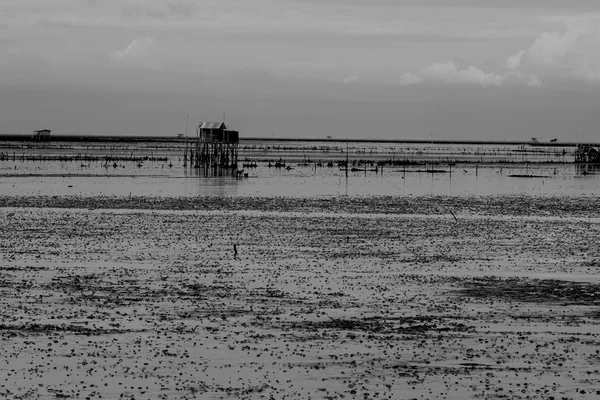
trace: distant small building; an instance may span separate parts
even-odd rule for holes
[[[47,140],[51,140],[50,139],[51,130],[45,129],[41,129],[43,130],[37,130],[33,131],[32,139],[39,141]]]
[[[239,143],[239,132],[237,131],[228,129],[224,122],[201,122],[198,126],[195,150],[192,145],[192,154],[191,161],[195,168],[219,168],[230,169],[233,171],[237,170],[238,151]]]
[[[590,145],[586,144],[579,144],[575,153],[575,162],[582,163],[600,163],[600,153],[597,149]]]
[[[218,143],[237,144],[239,141],[239,132],[234,130],[229,130],[224,122],[201,122],[198,127],[197,132],[199,140],[206,143]]]

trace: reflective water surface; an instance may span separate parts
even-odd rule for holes
[[[514,194],[591,196],[600,194],[600,170],[598,166],[566,163],[556,164],[472,164],[438,165],[384,166],[382,170],[370,166],[363,170],[349,172],[347,178],[344,170],[337,167],[317,167],[313,162],[307,165],[287,164],[292,170],[269,168],[268,163],[259,162],[257,168],[245,168],[248,177],[235,178],[228,170],[221,176],[206,176],[202,169],[184,168],[180,161],[154,162],[119,162],[116,167],[106,166],[101,162],[67,162],[51,161],[43,162],[0,160],[0,194],[9,195],[154,196],[289,196],[297,197],[314,196],[421,195],[431,194],[444,195],[469,195]]]

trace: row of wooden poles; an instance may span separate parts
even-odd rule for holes
[[[132,161],[136,162],[147,161],[165,162],[168,161],[168,157],[149,156],[124,156],[112,155],[98,156],[87,154],[81,154],[66,156],[68,155],[45,155],[41,154],[35,155],[31,155],[23,154],[19,155],[0,152],[0,161],[59,161],[63,162],[80,161],[90,162],[97,161],[107,162],[122,161]]]
[[[232,145],[228,145],[224,143],[198,142],[193,143],[193,141],[188,149],[187,145],[183,156],[183,163],[184,167],[187,167],[189,161],[189,166],[195,168],[231,169],[233,170],[237,169],[237,148]]]

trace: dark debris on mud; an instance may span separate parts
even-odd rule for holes
[[[175,290],[166,284],[159,288],[154,288],[138,283],[121,280],[114,282],[99,274],[90,274],[86,275],[69,275],[53,277],[50,282],[41,285],[41,289],[63,293],[68,296],[61,301],[68,303],[93,305],[97,307],[108,307],[123,306],[181,295],[180,291]]]
[[[119,334],[121,333],[132,332],[132,330],[120,329],[109,329],[93,327],[83,326],[75,324],[61,324],[57,325],[53,324],[24,323],[24,324],[13,325],[9,324],[0,324],[0,334],[6,333],[10,336],[25,334],[38,334],[61,333],[66,333],[80,335],[85,335],[89,336],[94,335]]]
[[[336,318],[320,321],[298,321],[285,323],[282,327],[285,330],[295,330],[310,331],[327,330],[354,331],[370,333],[387,334],[395,334],[416,335],[428,332],[474,332],[476,328],[460,323],[450,322],[446,322],[444,318],[428,317],[404,317],[390,318],[374,317],[358,319],[359,318],[350,319]]]
[[[554,280],[510,278],[506,279],[494,277],[476,278],[470,282],[466,282],[466,287],[458,291],[458,295],[486,299],[495,299],[533,303],[550,303],[564,305],[577,305],[596,306],[600,305],[600,285],[596,283]]]

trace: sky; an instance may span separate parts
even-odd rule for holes
[[[63,134],[171,136],[187,131],[190,135],[200,121],[224,121],[244,137],[284,137],[392,139],[412,138],[504,140],[551,139],[600,141],[600,2],[587,0],[264,0],[0,0],[0,133],[25,133],[44,128]]]

